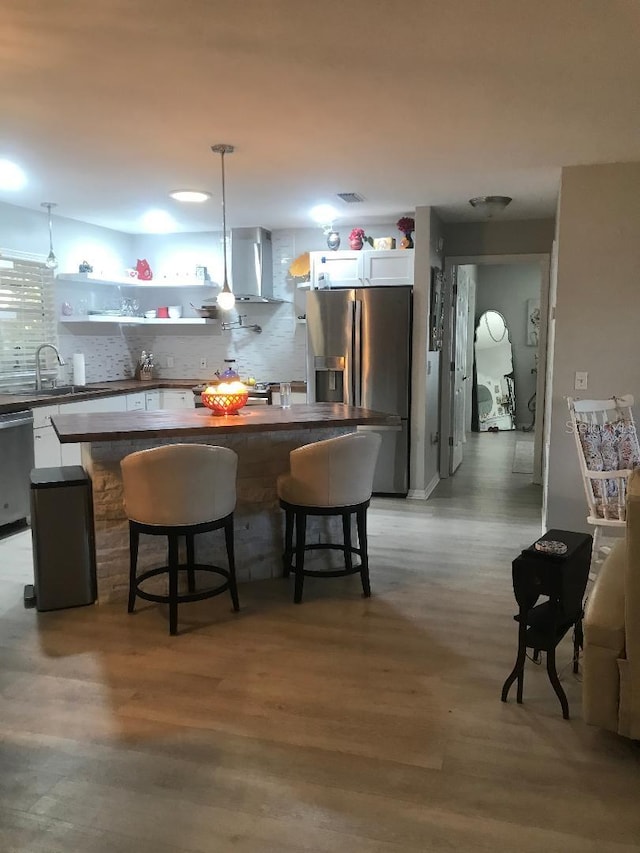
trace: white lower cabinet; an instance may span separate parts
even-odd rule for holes
[[[34,464],[36,468],[55,467],[62,465],[81,465],[81,444],[60,444],[51,422],[51,415],[62,414],[146,410],[195,408],[195,399],[192,390],[167,389],[153,390],[87,400],[79,400],[58,405],[33,408],[34,426]]]
[[[301,404],[305,404],[307,401],[307,396],[305,392],[291,392],[291,405]],[[272,396],[272,405],[276,406],[280,406],[280,395],[279,391],[273,391]]]
[[[35,468],[56,467],[61,466],[61,459],[60,444],[51,422],[51,416],[57,414],[59,409],[58,405],[50,405],[33,409],[34,463]]]
[[[34,428],[34,464],[35,468],[57,467],[62,464],[61,457],[61,445],[52,425]]]
[[[146,394],[142,392],[135,393],[126,395],[126,410],[129,411],[142,410],[142,411],[146,410]]]
[[[160,391],[157,389],[145,392],[145,411],[151,411],[160,409]]]
[[[195,398],[192,390],[160,389],[160,409],[189,409],[195,407]]]

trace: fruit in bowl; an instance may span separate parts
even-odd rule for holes
[[[238,380],[228,382],[221,382],[215,385],[208,385],[201,394],[202,401],[205,406],[218,414],[232,414],[237,412],[247,403],[248,397],[248,391],[246,386]]]

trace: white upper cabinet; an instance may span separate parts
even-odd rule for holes
[[[414,285],[414,250],[362,250],[361,251],[311,252],[311,287],[315,289],[332,288],[346,288],[387,285]]]
[[[326,252],[311,252],[311,288],[320,289],[334,287],[359,287],[364,285],[362,273],[362,251],[330,251]]]
[[[414,285],[414,251],[410,249],[404,250],[375,250],[362,252],[363,277],[367,285]]]

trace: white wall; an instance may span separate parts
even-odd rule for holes
[[[579,473],[576,447],[568,425],[567,396],[599,399],[630,392],[640,400],[640,337],[637,330],[640,306],[640,163],[627,163],[563,168],[558,218],[557,290],[555,316],[555,341],[552,370],[553,378],[547,506],[547,526],[573,530],[586,530],[586,505]],[[574,372],[588,370],[588,392],[574,391]]]
[[[482,265],[477,266],[477,284],[475,317],[477,322],[483,312],[491,309],[499,311],[505,317],[512,347],[516,402],[515,420],[518,427],[530,424],[533,417],[527,408],[527,402],[536,391],[536,375],[530,371],[535,367],[535,355],[538,347],[527,346],[526,309],[528,299],[540,299],[541,269],[538,263]]]
[[[77,272],[79,264],[85,259],[95,266],[96,272],[102,271],[106,276],[120,271],[131,264],[133,248],[133,237],[127,234],[55,215],[52,216],[54,250],[59,262],[58,272]],[[46,210],[34,211],[0,202],[0,248],[41,255],[44,260],[49,251],[48,214]]]

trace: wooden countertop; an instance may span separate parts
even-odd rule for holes
[[[97,383],[91,383],[85,387],[89,390],[78,393],[72,393],[61,395],[39,395],[35,390],[18,394],[0,394],[0,414],[14,412],[44,406],[58,405],[83,399],[88,400],[129,393],[150,391],[156,389],[189,389],[204,384],[203,379],[174,379],[165,378],[148,381],[143,381],[132,379],[119,380]],[[292,391],[306,392],[306,383],[301,381],[292,383]],[[279,389],[279,383],[269,383],[271,389],[275,391]]]
[[[209,409],[140,411],[105,413],[53,415],[52,422],[61,443],[94,442],[183,436],[211,436],[216,434],[245,433],[367,425],[395,426],[400,424],[399,416],[341,404],[320,403],[295,405],[286,410],[276,406],[261,406],[242,410],[238,415],[214,416]]]

